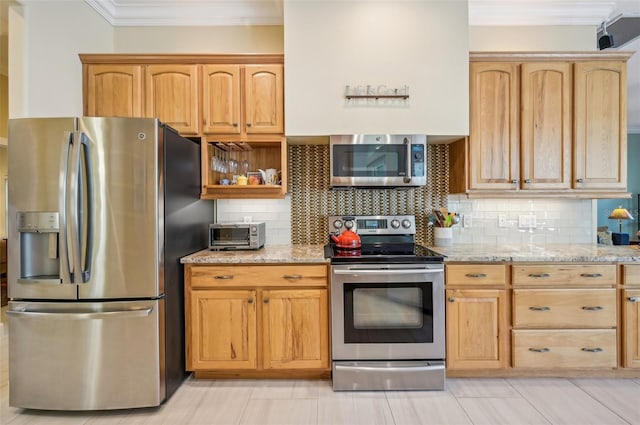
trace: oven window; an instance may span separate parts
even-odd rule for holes
[[[432,284],[428,282],[412,283],[344,283],[344,327],[345,343],[428,343],[433,342],[433,307]]]

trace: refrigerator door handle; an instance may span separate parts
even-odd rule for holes
[[[84,255],[81,259],[81,275],[82,283],[88,282],[91,276],[91,269],[93,249],[94,231],[94,219],[93,172],[94,172],[91,160],[91,140],[86,133],[81,133],[81,148],[84,161],[80,161],[80,165],[84,165],[84,179],[80,180],[84,183],[84,189],[82,193],[86,193],[86,212],[85,217],[87,222],[86,229],[84,236]]]
[[[65,209],[68,214],[67,229],[67,234],[70,241],[68,244],[69,252],[68,251],[71,268],[71,282],[77,284],[81,282],[80,275],[81,267],[79,231],[79,212],[81,200],[80,197],[79,179],[81,175],[80,170],[80,145],[81,133],[75,132],[73,134],[71,146],[71,157],[70,166],[68,170],[66,205]]]
[[[60,272],[61,282],[67,284],[74,283],[72,276],[72,267],[69,254],[69,235],[67,229],[68,220],[67,213],[67,203],[69,187],[69,167],[70,153],[73,147],[74,133],[70,132],[65,132],[65,138],[61,152],[59,183],[60,188],[58,201],[59,207],[59,244]]]
[[[64,312],[47,312],[20,310],[9,310],[5,313],[9,316],[40,318],[53,319],[76,320],[100,319],[119,318],[146,317],[150,315],[154,308],[149,307],[144,309],[120,310],[116,310],[96,312],[92,311]]]

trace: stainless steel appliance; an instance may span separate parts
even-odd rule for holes
[[[209,225],[209,249],[214,250],[255,250],[264,246],[266,237],[266,226],[264,222],[253,222],[249,223],[217,223]]]
[[[424,247],[414,243],[415,221],[414,216],[330,216],[329,221],[329,233],[334,234],[344,228],[356,229],[362,240],[361,249],[340,249],[332,243],[325,246],[325,255],[331,259],[332,356],[333,390],[398,390],[443,389],[445,380],[445,337],[444,274],[443,257]]]
[[[83,118],[16,119],[9,122],[8,291],[10,405],[25,408],[64,410],[118,409],[159,405],[177,389],[185,377],[183,271],[178,258],[207,247],[206,228],[214,214],[212,202],[200,201],[200,144],[180,136],[172,129],[151,118]]]
[[[346,186],[384,187],[421,186],[426,184],[426,135],[373,135],[357,134],[355,135],[338,135],[330,136],[330,184],[335,187]]]

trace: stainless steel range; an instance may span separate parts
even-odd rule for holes
[[[443,256],[415,243],[415,218],[411,216],[329,216],[329,234],[338,235],[345,229],[357,232],[361,239],[361,249],[339,248],[335,242],[325,246],[325,256],[331,259],[332,355],[333,390],[402,390],[443,389],[445,380],[445,338],[444,273]]]

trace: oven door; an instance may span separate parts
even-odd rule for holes
[[[445,359],[444,273],[442,264],[389,264],[363,265],[341,265],[332,267],[332,347],[334,360],[369,360],[424,359]]]
[[[330,152],[331,186],[418,186],[426,184],[425,163],[425,155],[426,145],[419,136],[380,136],[359,135],[355,136],[330,136]],[[421,140],[412,141],[412,138]]]

